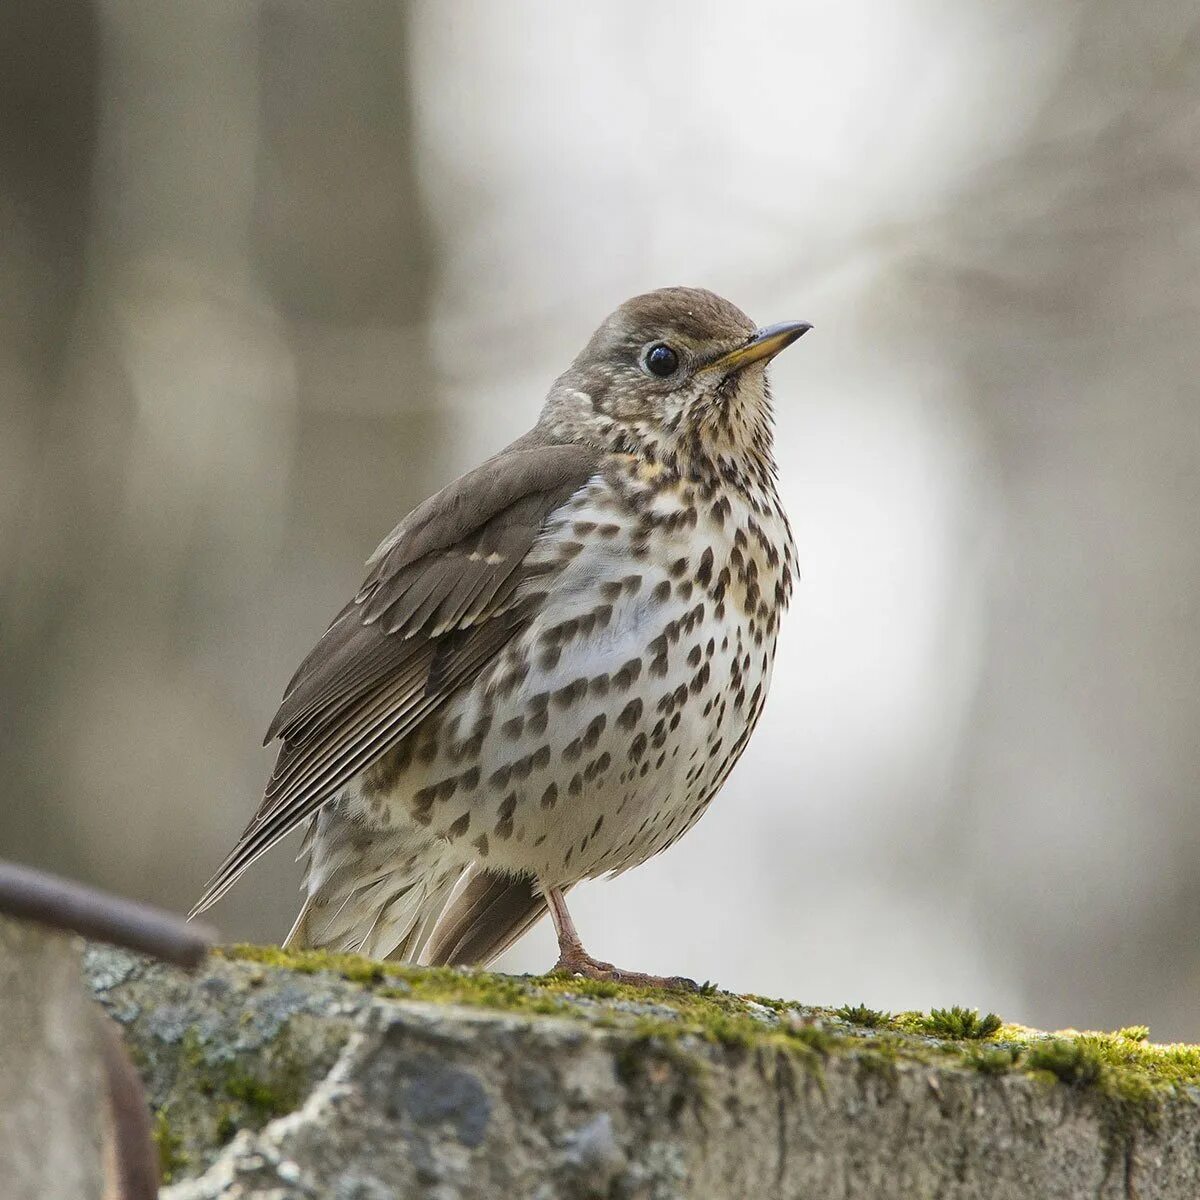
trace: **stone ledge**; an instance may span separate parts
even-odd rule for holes
[[[247,948],[225,951],[192,976],[116,950],[93,948],[86,957],[90,986],[125,1030],[155,1110],[160,1153],[171,1180],[162,1200],[298,1200],[336,1195],[341,1200],[602,1197],[618,1200],[744,1197],[899,1198],[1195,1200],[1200,1184],[1200,1048],[1149,1046],[1141,1029],[1103,1035],[1049,1035],[981,1022],[962,1012],[892,1018],[862,1010],[827,1010],[715,992],[695,997],[568,981],[385,967],[365,960]]]

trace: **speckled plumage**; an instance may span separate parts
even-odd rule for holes
[[[307,820],[307,896],[291,941],[371,954],[454,962],[490,960],[543,913],[549,894],[566,959],[573,934],[561,897],[575,882],[636,866],[680,838],[702,814],[744,749],[766,700],[779,620],[791,591],[796,561],[790,530],[776,492],[765,362],[807,327],[796,325],[757,335],[746,316],[710,292],[666,288],[621,306],[554,386],[536,430],[407,517],[375,555],[367,582],[299,671],[271,730],[285,741],[265,802],[201,904],[217,897],[253,858],[296,823]],[[646,347],[669,344],[680,359],[676,379],[658,380],[646,367]]]

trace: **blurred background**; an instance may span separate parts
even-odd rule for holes
[[[813,1002],[899,1008],[968,1003],[1047,1027],[1150,1024],[1157,1040],[1200,1037],[1200,15],[1173,0],[932,0],[580,5],[288,0],[11,0],[0,22],[0,854],[186,910],[255,807],[273,756],[258,743],[292,669],[359,581],[362,561],[409,506],[531,425],[547,387],[605,314],[629,294],[672,283],[713,287],[763,322],[802,317],[817,329],[774,367],[783,488],[804,569],[763,723],[718,803],[676,849],[617,881],[580,887],[574,915],[592,952],[620,963]],[[295,914],[299,873],[285,845],[260,864],[212,915],[226,939],[278,940]],[[509,970],[544,970],[553,960],[551,932],[540,928],[503,960]]]

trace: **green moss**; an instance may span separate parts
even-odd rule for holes
[[[220,1113],[217,1120],[215,1131],[218,1145],[223,1145],[230,1141],[236,1134],[239,1128],[236,1118],[231,1111],[225,1110]]]
[[[1013,1069],[1020,1060],[1023,1052],[1019,1046],[972,1046],[965,1049],[965,1061],[968,1066],[985,1075],[1001,1075]]]
[[[752,993],[745,996],[747,1001],[777,1013],[782,1013],[797,1007],[793,1002]]]
[[[387,964],[361,956],[337,954],[316,950],[289,951],[280,947],[245,944],[216,948],[213,953],[228,959],[257,963],[270,967],[281,968],[306,974],[329,971],[351,981],[369,985],[380,983],[388,972]]]
[[[928,1014],[906,1013],[897,1018],[897,1023],[907,1031],[930,1036],[958,1040],[983,1040],[994,1036],[1002,1027],[1002,1020],[994,1012],[981,1017],[977,1010],[954,1006],[947,1009],[934,1009]]]
[[[184,1091],[225,1102],[218,1106],[207,1105],[217,1141],[226,1141],[240,1128],[260,1128],[273,1118],[294,1111],[302,1101],[309,1079],[310,1069],[293,1049],[286,1029],[281,1032],[270,1046],[255,1054],[252,1059],[230,1058],[213,1052],[194,1030],[184,1033],[180,1048],[178,1085]]]
[[[226,958],[307,973],[330,972],[369,988],[375,995],[392,999],[459,1004],[512,1012],[581,1017],[601,1023],[589,1001],[624,1001],[632,1006],[647,1005],[670,1008],[676,1016],[656,1021],[653,1033],[661,1039],[692,1035],[714,1044],[743,1047],[773,1041],[803,1056],[828,1053],[834,1039],[820,1027],[793,1020],[784,1001],[751,1001],[789,1018],[776,1023],[767,1023],[749,1010],[746,998],[721,992],[710,986],[695,992],[655,989],[555,975],[519,977],[462,969],[414,967],[316,951],[290,952],[271,947],[238,945],[218,951]]]
[[[157,1151],[160,1179],[163,1184],[170,1183],[190,1162],[189,1156],[182,1150],[183,1138],[171,1126],[165,1105],[153,1114],[152,1136]]]
[[[844,1005],[834,1010],[835,1015],[848,1023],[860,1026],[874,1028],[883,1028],[889,1025],[892,1019],[888,1013],[870,1008],[862,1004],[852,1006]]]
[[[1090,1087],[1099,1083],[1103,1074],[1103,1064],[1099,1057],[1080,1041],[1063,1039],[1048,1041],[1031,1049],[1025,1057],[1025,1068],[1031,1072],[1045,1072],[1061,1083],[1078,1088]]]
[[[1159,1045],[1132,1039],[1123,1030],[1116,1033],[1076,1032],[1070,1031],[1051,1040],[1050,1045],[1068,1043],[1099,1063],[1110,1076],[1125,1080],[1134,1091],[1139,1091],[1142,1081],[1153,1088],[1200,1085],[1200,1045]]]
[[[1150,1030],[1148,1026],[1142,1025],[1125,1027],[1117,1031],[1115,1036],[1124,1039],[1135,1042],[1148,1042]]]
[[[299,1104],[302,1097],[300,1082],[292,1079],[271,1082],[246,1074],[234,1074],[225,1079],[224,1092],[231,1099],[245,1104],[262,1122],[293,1111]]]
[[[1106,1162],[1110,1166],[1130,1151],[1140,1130],[1154,1130],[1160,1121],[1164,1099],[1184,1077],[1179,1073],[1184,1064],[1178,1051],[1189,1052],[1181,1057],[1187,1062],[1187,1080],[1193,1080],[1199,1052],[1196,1047],[1153,1047],[1124,1036],[1123,1031],[1113,1034],[1086,1034],[1048,1039],[1031,1047],[1024,1059],[1024,1066],[1032,1075],[1064,1085],[1078,1092],[1096,1111],[1105,1138]]]
[[[869,1046],[856,1055],[859,1077],[864,1080],[873,1078],[881,1080],[891,1088],[895,1087],[899,1080],[900,1042],[893,1038],[883,1038],[872,1042]]]
[[[793,1003],[755,995],[743,997],[710,989],[695,993],[639,988],[615,983],[554,976],[516,977],[469,970],[413,967],[318,951],[290,952],[271,947],[237,946],[220,951],[226,958],[305,973],[330,972],[388,998],[475,1006],[504,1011],[554,1015],[634,1031],[631,1064],[687,1037],[731,1049],[777,1048],[817,1071],[827,1056],[852,1052],[870,1074],[888,1075],[905,1062],[935,1063],[995,1075],[1019,1069],[1081,1092],[1100,1094],[1127,1114],[1147,1114],[1165,1089],[1200,1085],[1200,1047],[1151,1045],[1146,1027],[1132,1026],[1110,1034],[1067,1032],[1054,1037],[959,1006],[891,1017],[861,1004],[832,1010],[805,1009]],[[260,1086],[240,1091],[238,1104],[271,1114],[292,1103],[293,1093],[264,1075]],[[838,1032],[839,1021],[878,1031],[874,1036]],[[901,1034],[907,1033],[965,1045],[933,1045]],[[218,1080],[218,1094],[230,1094]],[[680,1053],[696,1058],[685,1045]],[[653,1005],[653,1015],[638,1015]]]

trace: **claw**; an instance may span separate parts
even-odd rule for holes
[[[680,976],[667,977],[620,969],[610,963],[596,960],[581,950],[574,953],[562,953],[551,973],[568,978],[575,977],[625,984],[640,987],[695,992],[700,990],[699,985],[692,979]]]

